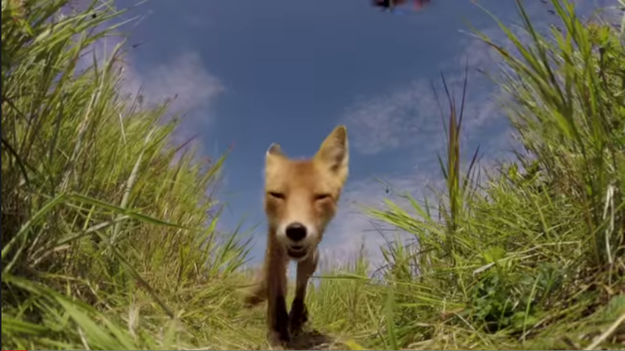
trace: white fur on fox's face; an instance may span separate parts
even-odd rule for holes
[[[288,224],[284,223],[277,228],[276,234],[279,241],[285,248],[289,257],[294,260],[298,261],[306,259],[311,252],[315,251],[319,241],[319,238],[317,230],[309,224],[298,222],[292,222]]]

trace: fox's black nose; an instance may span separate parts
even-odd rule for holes
[[[295,242],[297,242],[305,238],[307,234],[307,232],[306,227],[302,224],[298,222],[294,222],[294,223],[289,224],[286,229],[286,236],[290,239]]]

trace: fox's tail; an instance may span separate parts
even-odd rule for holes
[[[260,273],[257,278],[255,284],[248,289],[245,295],[244,302],[247,307],[253,307],[263,302],[267,299],[267,286],[265,276],[264,274]]]

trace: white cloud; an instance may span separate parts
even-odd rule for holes
[[[352,136],[354,148],[362,154],[374,154],[386,150],[399,148],[413,145],[420,141],[414,136],[420,133],[432,133],[431,129],[437,125],[436,105],[433,99],[427,82],[423,80],[418,80],[405,87],[402,87],[391,93],[360,100],[352,106],[347,108],[342,120],[348,127]]]
[[[199,54],[195,52],[183,52],[170,61],[153,62],[147,63],[139,61],[132,55],[132,51],[125,51],[122,59],[116,62],[120,69],[122,77],[119,93],[134,97],[139,93],[144,106],[153,106],[166,100],[170,100],[167,118],[177,113],[181,114],[182,122],[173,135],[173,143],[178,144],[183,143],[200,131],[208,129],[214,118],[213,109],[215,101],[224,93],[225,89],[220,79],[207,70],[205,65]],[[79,71],[90,67],[94,61],[94,54],[98,65],[108,61],[116,45],[122,43],[122,38],[115,36],[107,36],[100,39],[87,48],[77,65]]]
[[[140,84],[143,85],[143,92],[147,98],[153,101],[161,101],[167,98],[177,96],[171,107],[175,109],[185,109],[208,108],[212,101],[225,90],[219,79],[214,76],[205,69],[200,57],[196,52],[186,52],[181,54],[174,60],[156,65],[144,75],[138,75],[132,68],[128,74],[131,78],[130,84],[136,86]]]
[[[353,106],[349,107],[341,118],[341,122],[347,124],[354,151],[364,155],[373,155],[387,151],[401,152],[401,157],[420,167],[426,164],[437,163],[436,155],[445,151],[445,136],[444,123],[448,125],[449,113],[449,106],[441,80],[434,81],[436,95],[432,92],[431,83],[420,78],[413,82],[397,89],[393,92],[372,97],[367,100],[362,100]],[[466,145],[467,141],[474,143],[495,126],[505,132],[506,121],[497,104],[497,91],[492,83],[480,75],[469,73],[463,116],[462,138],[461,142]],[[444,76],[459,114],[462,101],[462,94],[464,71],[458,70]]]
[[[131,93],[136,93],[140,87],[145,102],[150,104],[161,102],[167,99],[173,98],[170,107],[170,112],[185,112],[188,117],[182,129],[195,130],[202,126],[207,126],[213,117],[211,113],[214,102],[224,91],[224,87],[220,80],[206,69],[199,54],[192,52],[183,52],[171,61],[159,63],[150,67],[146,73],[140,73],[135,69],[136,65],[130,57],[129,64],[125,69],[125,85],[124,89]]]

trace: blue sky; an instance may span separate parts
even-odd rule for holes
[[[440,89],[440,71],[444,72],[452,88],[459,93],[464,61],[470,64],[470,75],[465,140],[468,153],[480,144],[486,165],[507,155],[512,144],[508,124],[493,103],[494,87],[475,70],[495,67],[496,61],[484,46],[472,38],[467,29],[467,22],[495,38],[503,38],[495,22],[481,9],[468,0],[435,0],[422,11],[398,15],[380,12],[365,0],[321,1],[286,1],[151,0],[132,9],[125,17],[142,16],[142,21],[123,28],[130,33],[129,44],[144,43],[129,51],[129,85],[143,85],[146,94],[155,99],[179,94],[174,107],[188,111],[179,134],[181,140],[195,134],[203,155],[215,157],[234,142],[235,146],[225,165],[225,187],[219,196],[230,205],[220,225],[224,229],[232,228],[245,215],[247,225],[260,224],[254,235],[253,261],[260,259],[265,248],[265,224],[261,205],[264,152],[272,142],[278,142],[289,156],[312,156],[326,135],[338,124],[347,124],[350,141],[350,177],[343,196],[341,209],[326,234],[322,247],[329,256],[343,258],[355,252],[363,241],[372,256],[379,255],[377,247],[383,240],[368,221],[354,209],[354,204],[381,204],[386,189],[374,180],[380,177],[397,189],[421,197],[427,186],[441,183],[435,153],[444,151],[442,123],[430,89],[432,79]],[[519,22],[514,0],[480,0],[481,4],[509,25]],[[541,1],[525,1],[531,16],[540,23],[554,21]],[[133,6],[137,0],[117,0],[118,8]],[[585,12],[596,3],[577,1],[584,4]]]

